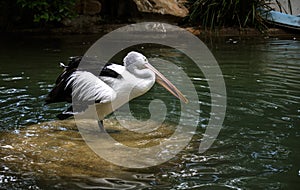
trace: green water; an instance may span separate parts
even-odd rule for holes
[[[300,104],[300,37],[264,38],[252,38],[248,39],[232,38],[213,38],[204,40],[216,58],[223,73],[227,92],[227,111],[223,127],[217,139],[211,148],[203,154],[198,154],[199,139],[207,124],[210,112],[210,104],[209,89],[202,73],[192,67],[192,63],[179,53],[167,48],[150,47],[147,54],[162,56],[182,67],[196,86],[198,92],[200,107],[200,121],[196,136],[189,145],[173,159],[161,165],[145,169],[128,169],[105,164],[94,166],[89,157],[85,157],[79,154],[80,161],[62,157],[64,166],[70,166],[67,177],[60,169],[52,166],[46,160],[48,152],[44,150],[41,138],[45,138],[50,144],[58,137],[46,138],[46,134],[38,134],[46,131],[31,128],[31,124],[37,124],[55,120],[56,114],[65,109],[67,104],[45,105],[43,101],[61,70],[58,66],[59,61],[66,61],[69,56],[82,55],[101,35],[87,36],[51,36],[2,36],[0,46],[0,107],[1,111],[0,164],[0,189],[184,189],[297,189],[300,183],[300,150],[299,146]],[[148,117],[142,115],[148,107],[148,101],[158,94],[168,99],[169,95],[156,85],[147,95],[132,102],[131,107],[136,109],[135,117]],[[167,117],[170,123],[177,121],[175,115],[179,111],[171,108],[171,114]],[[41,169],[32,164],[37,160],[45,164]],[[69,148],[57,146],[55,151],[67,150],[71,154]],[[73,136],[78,133],[75,129],[61,129],[61,131],[70,130]],[[29,149],[34,156],[28,158]],[[179,102],[169,101],[170,106]],[[70,144],[77,143],[77,140],[70,140]],[[36,135],[36,139],[31,136],[28,131]],[[10,147],[19,147],[18,152]],[[62,133],[58,139],[66,138]]]

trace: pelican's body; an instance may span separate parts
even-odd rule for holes
[[[117,96],[124,95],[128,95],[129,91],[131,93],[130,98],[130,100],[139,96],[140,96],[145,93],[151,89],[155,82],[155,74],[150,70],[145,68],[144,70],[144,74],[139,76],[134,73],[135,74],[127,70],[125,66],[118,65],[116,64],[112,64],[106,67],[107,68],[113,70],[119,73],[121,77],[115,78],[114,78],[107,76],[101,76],[100,74],[100,79],[112,88],[115,92]]]
[[[99,119],[102,120],[109,114],[124,104],[133,99],[144,94],[151,89],[155,82],[156,81],[162,85],[174,95],[185,102],[187,102],[187,100],[175,86],[153,67],[150,64],[145,56],[137,52],[129,52],[123,61],[124,65],[112,64],[107,64],[101,71],[99,77],[90,72],[78,69],[78,66],[81,58],[77,57],[70,61],[69,66],[64,66],[65,68],[64,72],[60,75],[56,81],[56,85],[46,99],[46,103],[60,102],[63,101],[71,102],[76,105],[83,103],[83,106],[79,110],[75,110],[71,107],[65,112],[59,115],[59,119],[64,119],[70,116],[76,112],[84,111],[88,105],[96,103]]]

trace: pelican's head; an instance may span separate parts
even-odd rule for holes
[[[155,77],[155,81],[161,85],[176,97],[182,101],[186,103],[188,103],[187,99],[173,84],[156,69],[149,63],[147,58],[142,54],[131,50],[123,60],[125,66],[127,70],[138,77],[143,78]]]
[[[131,68],[138,69],[144,69],[146,68],[145,65],[150,63],[148,61],[148,60],[143,54],[133,51],[132,51],[127,54],[127,55],[123,60],[124,65],[129,71]]]

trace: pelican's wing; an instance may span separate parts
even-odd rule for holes
[[[112,101],[116,98],[116,92],[104,82],[97,77],[91,73],[86,71],[74,71],[70,76],[63,80],[53,89],[58,89],[57,91],[65,92],[69,92],[68,97],[72,97],[72,105],[75,105],[76,105],[75,109],[71,106],[65,111],[57,115],[58,118],[62,120],[85,111],[88,107],[90,105],[97,103],[103,104],[108,103]]]
[[[56,84],[57,84],[65,78],[66,76],[67,75],[71,73],[75,70],[77,70],[77,69],[82,58],[81,56],[74,56],[76,57],[71,57],[69,58],[69,62],[67,66],[66,66],[62,63],[60,63],[60,66],[64,68],[63,72],[60,74],[56,80]]]
[[[121,78],[121,74],[124,72],[125,68],[124,66],[116,64],[111,63],[107,63],[103,68],[101,71],[99,76],[102,77],[120,78]]]
[[[88,102],[107,103],[113,101],[116,97],[116,93],[113,89],[100,79],[91,73],[86,71],[75,71],[69,76],[67,84],[65,88],[72,88],[72,93],[73,101],[75,100],[81,102]]]
[[[70,103],[72,102],[72,98],[71,93],[72,89],[70,88],[66,88],[68,82],[68,78],[72,75],[72,73],[76,71],[79,64],[82,58],[81,56],[77,56],[75,57],[70,57],[69,59],[69,63],[66,67],[62,62],[61,64],[64,68],[63,72],[57,77],[54,88],[51,90],[45,100],[46,104],[54,103],[58,102],[62,102],[66,101]]]
[[[64,70],[59,76],[53,89],[49,93],[45,100],[46,104],[66,101],[70,103],[72,102],[76,104],[76,108],[75,113],[71,105],[64,113],[58,115],[58,119],[65,119],[87,109],[89,105],[96,103],[108,103],[116,98],[116,92],[108,85],[102,80],[90,72],[84,71],[77,68],[82,58],[83,57],[71,57],[68,66],[64,66]],[[106,67],[112,64],[107,64],[102,74],[106,76],[114,75],[112,77],[118,78],[120,74]]]
[[[79,71],[81,70],[76,71],[71,74],[67,83],[66,88],[72,87],[72,98],[76,97],[79,101],[88,102],[93,101],[99,103],[108,103],[112,101],[116,98],[117,94],[113,88],[114,86],[119,80],[115,79],[122,79],[122,74],[125,70],[124,66],[116,64],[108,63],[104,67],[100,73],[99,77],[97,77],[93,74],[89,72],[85,71]]]
[[[116,90],[118,88],[116,88],[118,84],[123,77],[122,76],[122,75],[126,69],[124,66],[116,64],[108,63],[110,64],[106,64],[104,68],[102,70],[99,76],[100,80],[104,81],[104,82],[112,88]]]

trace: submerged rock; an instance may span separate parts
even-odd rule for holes
[[[61,177],[78,176],[116,177],[125,178],[129,175],[127,170],[121,167],[114,165],[103,159],[91,150],[77,129],[76,124],[74,120],[68,120],[64,121],[53,121],[29,126],[24,129],[18,130],[11,132],[0,132],[0,154],[1,166],[7,168],[11,173],[15,172],[21,174],[30,173],[36,176],[57,176]],[[160,128],[153,132],[148,134],[135,133],[121,127],[116,120],[106,120],[104,124],[108,132],[113,131],[110,135],[117,141],[128,146],[144,148],[159,144],[171,135],[174,131],[174,126],[163,124]],[[82,122],[88,126],[90,121],[84,119]],[[112,150],[111,146],[106,143],[107,148]],[[141,163],[143,160],[139,160]]]

